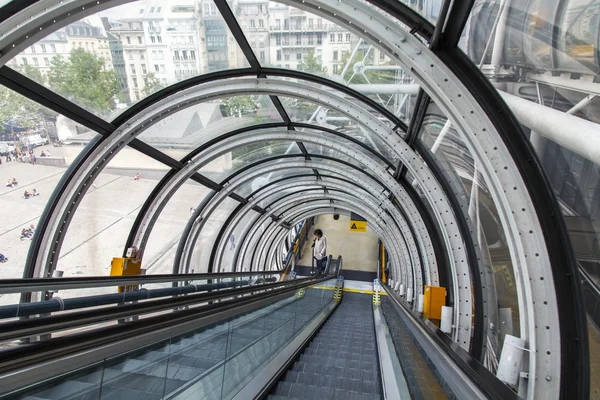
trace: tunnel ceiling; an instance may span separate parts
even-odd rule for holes
[[[189,272],[199,236],[216,215],[226,215],[207,257],[208,271],[223,271],[226,243],[234,233],[239,244],[228,267],[232,270],[275,269],[282,264],[276,255],[293,228],[309,217],[329,213],[358,213],[364,216],[389,251],[390,277],[422,294],[425,285],[446,286],[455,308],[453,342],[483,364],[500,345],[494,342],[499,324],[497,289],[488,256],[501,238],[503,254],[516,279],[515,305],[520,337],[526,340],[531,353],[526,391],[540,397],[585,392],[585,373],[566,379],[566,365],[576,371],[585,363],[582,316],[575,282],[564,277],[575,273],[573,256],[563,243],[568,242],[556,201],[516,120],[490,84],[457,46],[474,2],[440,1],[434,13],[421,14],[402,2],[316,0],[265,2],[250,12],[249,2],[154,1],[9,1],[0,10],[0,83],[88,130],[86,146],[61,179],[40,220],[24,269],[24,278],[49,276],[57,265],[66,234],[81,201],[105,167],[121,152],[131,148],[168,168],[139,211],[123,249],[136,246],[143,254],[161,213],[184,184],[192,182],[208,189],[207,196],[198,200],[177,247],[173,273]],[[124,74],[120,93],[107,101],[93,101],[53,69],[34,75],[23,57],[43,45],[40,56],[57,46],[72,63],[74,53],[112,54],[114,65],[101,67]],[[130,77],[118,68],[139,69],[143,63],[144,80]],[[94,38],[94,44],[70,42],[77,35]],[[482,218],[492,221],[498,229],[481,230]],[[142,64],[123,55],[139,50]],[[173,66],[187,63],[194,66],[172,73]],[[172,40],[170,53],[161,41]],[[212,168],[228,159],[217,173]]]

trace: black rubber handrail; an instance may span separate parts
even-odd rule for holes
[[[110,326],[66,336],[58,337],[43,341],[26,344],[0,351],[0,374],[4,374],[28,367],[32,367],[48,360],[64,357],[103,346],[113,344],[119,341],[168,328],[207,316],[223,313],[229,310],[283,294],[327,280],[333,277],[325,277],[320,279],[307,279],[295,280],[299,283],[289,285],[279,290],[269,290],[250,296],[232,298],[198,307],[178,311],[174,313],[163,314],[143,319]]]
[[[130,303],[114,306],[90,309],[38,318],[33,318],[11,321],[0,324],[0,341],[5,341],[85,326],[123,318],[159,312],[185,306],[189,306],[199,303],[248,294],[269,289],[273,290],[305,284],[313,279],[307,278],[294,281],[283,281],[239,288],[200,293],[183,296],[162,298],[136,303]]]
[[[241,277],[271,275],[283,273],[282,269],[281,271],[264,271],[242,272],[220,273],[205,273],[183,274],[176,275],[172,274],[143,275],[127,276],[103,276],[81,277],[45,278],[5,279],[0,279],[0,294],[15,293],[21,293],[54,290],[61,290],[116,286],[134,284],[144,284],[188,281],[231,278]]]

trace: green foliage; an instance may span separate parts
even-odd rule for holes
[[[48,75],[48,82],[51,89],[81,106],[93,112],[103,115],[107,114],[114,109],[114,100],[120,91],[118,81],[114,72],[104,70],[104,59],[77,47],[71,51],[68,59],[57,56],[52,59],[50,71]]]
[[[145,85],[143,90],[146,96],[148,96],[164,88],[165,87],[155,75],[154,73],[148,73],[145,78]]]
[[[225,111],[228,116],[241,117],[247,115],[255,115],[257,109],[260,105],[259,101],[253,96],[234,96],[223,99],[223,102],[225,106]]]
[[[42,74],[39,69],[36,68],[29,64],[17,68],[17,70],[21,73],[30,79],[38,83],[43,84],[45,80]]]
[[[12,127],[15,126],[26,128],[34,128],[37,123],[43,121],[44,117],[43,107],[19,94],[3,86],[0,86],[0,130],[4,130],[4,126],[7,125],[7,131],[10,132]]]
[[[321,59],[315,56],[314,50],[312,50],[305,54],[304,53],[302,60],[298,64],[298,70],[319,75],[327,75],[327,68],[322,65]]]

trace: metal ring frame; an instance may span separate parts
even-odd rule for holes
[[[404,9],[372,1],[390,14],[381,13],[377,7],[357,2],[338,2],[331,0],[306,0],[301,3],[285,0],[281,2],[318,14],[369,40],[407,70],[450,119],[476,160],[499,214],[513,262],[518,290],[522,330],[521,335],[527,341],[530,352],[527,397],[553,397],[570,387],[569,394],[586,392],[581,382],[589,379],[587,369],[575,383],[561,377],[561,369],[570,364],[565,360],[574,359],[577,365],[584,365],[586,340],[581,321],[581,310],[571,310],[576,320],[576,327],[564,326],[569,312],[562,306],[560,324],[557,291],[560,286],[562,296],[578,296],[565,290],[563,284],[555,282],[559,266],[550,264],[550,250],[553,261],[562,258],[557,249],[549,249],[545,242],[550,241],[543,231],[540,220],[546,218],[536,206],[542,204],[538,196],[528,190],[528,184],[520,174],[525,167],[513,159],[496,126],[515,122],[487,115],[487,109],[477,101],[472,88],[466,86],[448,66],[452,63],[445,56],[442,62],[423,42],[406,31],[391,15],[404,15],[403,21],[415,21],[415,15],[408,15]],[[141,132],[144,126],[137,126],[137,132],[126,125],[86,149],[79,162],[72,170],[76,179],[65,179],[52,207],[56,219],[39,234],[41,260],[34,256],[36,276],[44,276],[44,271],[53,266],[52,251],[59,250],[72,214],[87,188],[110,159],[136,135]],[[41,0],[32,4],[28,2],[12,16],[0,18],[0,65],[50,32],[93,13],[129,1],[62,1]],[[418,159],[406,159],[413,151],[394,135],[386,136],[387,126],[373,124],[384,133],[383,140],[393,145],[407,169],[418,179],[432,209],[439,213],[439,203],[453,212],[441,191],[434,182],[442,176],[434,176],[426,167],[423,174]],[[458,343],[465,348],[470,340],[470,324],[459,324]],[[447,251],[461,247],[462,239],[455,242],[445,234]],[[145,103],[148,117],[155,117],[161,113],[154,104]],[[450,263],[465,265],[464,270],[469,271],[465,256],[459,261],[454,253],[450,258]],[[581,304],[580,298],[565,298],[560,301],[570,306]],[[457,35],[450,23],[449,34],[441,41],[451,42]],[[430,25],[424,24],[417,31],[428,39]],[[578,332],[578,338],[563,337],[557,333],[570,331]],[[438,225],[447,228],[443,215],[435,215]],[[573,352],[562,351],[573,338],[578,346],[569,345]],[[461,277],[459,272],[453,279],[462,287]],[[452,5],[452,11],[467,7]],[[261,92],[258,86],[247,93]],[[463,296],[464,302],[471,298],[470,293]],[[107,125],[99,123],[100,133]],[[540,173],[534,167],[528,173]],[[550,207],[558,211],[554,201]],[[282,94],[279,88],[271,93]],[[282,220],[270,223],[282,225]],[[575,283],[569,283],[575,289],[579,286]],[[151,99],[159,100],[160,94]],[[560,356],[561,363],[554,362]]]

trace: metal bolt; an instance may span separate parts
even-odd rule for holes
[[[553,378],[549,375],[548,375],[545,377],[546,381],[550,382],[552,379]]]

